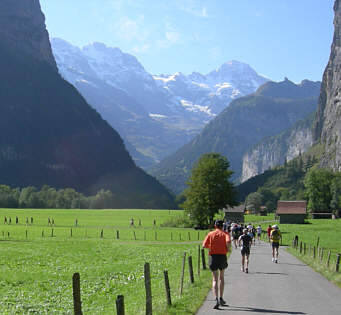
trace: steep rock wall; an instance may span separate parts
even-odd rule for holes
[[[27,53],[34,57],[45,61],[53,67],[57,72],[57,67],[53,56],[49,40],[49,36],[45,24],[45,17],[41,10],[39,0],[0,0],[0,36],[2,43],[11,48],[17,50]]]
[[[335,15],[334,22],[334,35],[331,50],[330,59],[324,72],[317,114],[315,120],[313,133],[315,142],[321,141],[324,148],[324,152],[321,161],[321,167],[329,167],[335,170],[341,170],[341,7],[340,0],[336,0],[334,6]]]
[[[262,173],[267,170],[276,166],[283,164],[285,160],[289,161],[297,156],[301,153],[303,153],[311,147],[313,143],[313,136],[311,127],[313,119],[313,115],[310,115],[307,119],[296,123],[292,128],[276,136],[265,139],[248,151],[243,157],[243,162],[241,182],[245,181],[252,177]]]

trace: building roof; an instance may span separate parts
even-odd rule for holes
[[[278,201],[276,214],[306,214],[306,201]]]
[[[245,206],[246,205],[242,204],[241,205],[233,207],[228,207],[223,209],[224,212],[231,213],[242,213],[242,215],[245,211]]]

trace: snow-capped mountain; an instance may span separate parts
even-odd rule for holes
[[[235,98],[252,93],[262,84],[268,80],[257,74],[249,65],[236,61],[227,62],[217,69],[205,75],[195,72],[189,75],[185,75],[179,72],[172,75],[152,75],[147,72],[134,56],[123,52],[118,48],[108,47],[101,43],[94,43],[81,48],[76,47],[61,39],[51,39],[52,47],[59,71],[64,78],[76,87],[92,106],[121,134],[128,146],[136,149],[130,151],[137,164],[145,168],[175,151],[201,131],[207,122],[218,114]]]

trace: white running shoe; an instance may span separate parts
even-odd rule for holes
[[[275,262],[275,260],[276,259],[272,258],[272,262]]]

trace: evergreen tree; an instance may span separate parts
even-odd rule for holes
[[[308,203],[307,208],[312,212],[329,212],[331,211],[330,207],[332,198],[331,189],[331,184],[333,179],[333,175],[332,171],[324,169],[316,169],[312,168],[307,174],[305,178],[304,183],[306,190],[306,195],[308,198]]]

